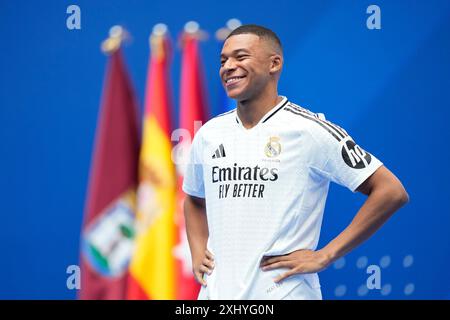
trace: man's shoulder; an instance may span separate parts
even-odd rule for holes
[[[290,127],[294,127],[300,128],[304,130],[313,130],[317,129],[316,125],[318,121],[326,121],[324,114],[314,112],[307,108],[301,106],[288,100],[288,103],[283,107],[282,111],[282,118],[283,122],[286,122],[290,124]]]
[[[215,116],[202,125],[202,131],[206,132],[211,131],[217,130],[221,130],[226,128],[235,121],[235,113],[236,109],[235,109],[228,111]]]
[[[228,116],[228,117],[233,116],[233,115],[236,111],[236,108],[232,109],[223,113],[217,115],[210,120],[213,120],[214,119],[223,117]]]
[[[310,117],[321,120],[326,120],[324,114],[322,113],[318,113],[314,112],[307,108],[301,106],[291,101],[289,101],[285,106],[283,109],[287,114],[291,116],[292,114],[297,116],[299,117],[296,117],[292,116],[292,119],[309,120]]]
[[[348,136],[348,133],[342,128],[333,122],[329,121],[323,113],[315,112],[291,102],[284,108],[285,113],[290,115],[293,121],[301,121],[303,125],[307,130],[311,132],[312,136],[317,137],[323,136],[328,137],[334,137],[339,141],[344,138]]]

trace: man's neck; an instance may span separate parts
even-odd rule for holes
[[[272,92],[267,91],[268,94],[260,96],[254,99],[239,101],[237,105],[237,112],[240,120],[245,128],[249,129],[255,126],[264,116],[269,111],[281,101],[283,97],[279,97],[276,91]]]

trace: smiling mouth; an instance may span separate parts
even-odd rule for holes
[[[232,85],[238,82],[242,79],[246,77],[244,76],[238,76],[234,77],[231,77],[225,80],[225,83],[227,87]]]

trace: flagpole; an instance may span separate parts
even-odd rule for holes
[[[130,41],[131,37],[129,33],[126,29],[119,25],[115,25],[109,29],[109,37],[102,42],[101,45],[101,50],[104,54],[109,55],[113,54],[115,52],[121,47],[122,43],[126,43]]]

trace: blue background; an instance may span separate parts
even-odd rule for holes
[[[1,232],[0,237],[0,298],[75,299],[76,292],[66,288],[66,266],[78,263],[80,230],[106,59],[98,47],[113,24],[123,24],[133,36],[133,42],[125,48],[125,55],[139,100],[143,101],[148,55],[148,36],[154,24],[161,22],[167,23],[174,41],[187,21],[195,20],[213,37],[201,44],[212,114],[217,112],[219,96],[218,79],[219,45],[212,35],[230,18],[239,18],[242,22],[262,24],[276,31],[284,44],[285,64],[279,92],[312,111],[325,113],[327,118],[345,128],[359,144],[382,160],[403,182],[412,199],[373,238],[320,275],[325,299],[371,299],[450,298],[450,250],[449,169],[450,43],[450,1],[282,1],[256,0],[219,2],[205,1],[79,1],[23,1],[1,0],[0,5],[0,151]],[[333,184],[328,199],[321,236],[320,248],[338,234],[350,221],[365,198]],[[381,284],[384,289],[358,293],[358,289],[367,280],[366,265],[383,264]],[[372,3],[381,7],[381,30],[370,30],[366,28],[367,8]],[[68,30],[66,9],[71,3],[81,7],[81,30]],[[172,70],[175,101],[178,102],[180,51],[176,47]],[[403,290],[407,284],[414,284],[414,291],[407,296]],[[405,269],[403,259],[412,255],[413,263]]]

